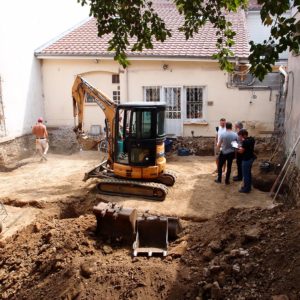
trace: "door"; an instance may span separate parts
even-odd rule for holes
[[[182,136],[182,129],[183,125],[182,120],[182,89],[179,87],[164,87],[163,90],[163,98],[166,104],[166,135]]]

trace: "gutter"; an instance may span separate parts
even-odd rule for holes
[[[160,56],[156,55],[158,56],[145,56],[137,57],[129,56],[127,57],[129,61],[151,61],[155,60],[182,61],[188,61],[195,62],[193,61],[209,62],[213,62],[217,63],[219,62],[215,59],[210,58],[212,57],[197,57],[185,56],[187,57],[179,56]],[[90,55],[92,56],[84,55],[47,55],[35,53],[35,56],[39,59],[53,59],[57,60],[61,59],[66,60],[75,60],[73,59],[88,60],[94,59],[103,60],[114,60],[114,56],[100,56]],[[249,62],[247,58],[241,58],[240,57],[239,62],[245,63]],[[234,58],[228,60],[234,62],[237,60]]]

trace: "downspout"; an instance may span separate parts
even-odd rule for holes
[[[127,66],[125,70],[126,74],[126,102],[129,102],[129,74],[128,69],[129,67]]]
[[[280,66],[279,69],[280,73],[284,76],[285,80],[284,78],[283,90],[283,94],[282,94],[284,98],[286,98],[288,89],[288,75],[284,68],[282,67],[284,66]]]

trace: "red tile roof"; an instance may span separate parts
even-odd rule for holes
[[[154,6],[159,15],[163,18],[166,23],[168,28],[172,30],[172,37],[168,39],[163,43],[154,41],[154,49],[146,49],[141,52],[127,52],[128,57],[168,57],[191,58],[210,58],[216,51],[216,37],[215,35],[216,29],[208,22],[192,39],[186,40],[184,34],[178,31],[178,27],[182,24],[182,17],[178,13],[174,5],[167,1],[161,1],[159,2],[154,2]],[[51,44],[44,47],[36,51],[36,56],[92,56],[103,57],[107,56],[112,57],[113,53],[107,51],[109,35],[98,38],[97,31],[96,20],[92,18],[83,24],[61,37]],[[228,19],[233,23],[233,28],[237,33],[235,40],[236,43],[232,49],[237,57],[244,58],[248,57],[249,53],[248,36],[244,10],[237,13],[228,15]]]

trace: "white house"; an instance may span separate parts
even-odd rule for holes
[[[247,24],[244,10],[228,16],[237,32],[236,41],[234,48],[236,65],[239,72],[232,76],[220,70],[218,63],[211,57],[216,51],[215,45],[216,41],[215,29],[208,23],[193,39],[186,41],[184,35],[177,30],[181,20],[174,6],[167,1],[156,0],[154,4],[156,10],[172,30],[173,36],[164,43],[154,43],[154,49],[146,50],[141,53],[128,53],[130,66],[124,70],[113,59],[113,54],[106,51],[108,37],[98,38],[97,33],[96,21],[92,18],[65,35],[58,37],[56,41],[49,43],[35,52],[36,57],[42,61],[43,82],[45,102],[45,115],[50,126],[73,126],[71,89],[75,76],[79,73],[96,87],[118,102],[139,101],[161,101],[167,103],[167,133],[179,136],[214,136],[220,117],[224,117],[231,121],[242,120],[254,135],[270,133],[274,130],[274,115],[278,90],[278,86],[269,86],[259,83],[247,73],[248,39]],[[96,124],[103,124],[103,113],[90,99],[86,99],[86,106],[85,129],[89,130],[90,126]]]
[[[0,1],[0,94],[0,142],[9,139],[25,134],[31,131],[31,127],[36,121],[38,117],[44,115],[44,98],[42,84],[42,77],[40,63],[34,56],[34,50],[46,41],[50,39],[79,22],[88,18],[88,9],[73,1],[67,0],[29,0],[25,1]]]

